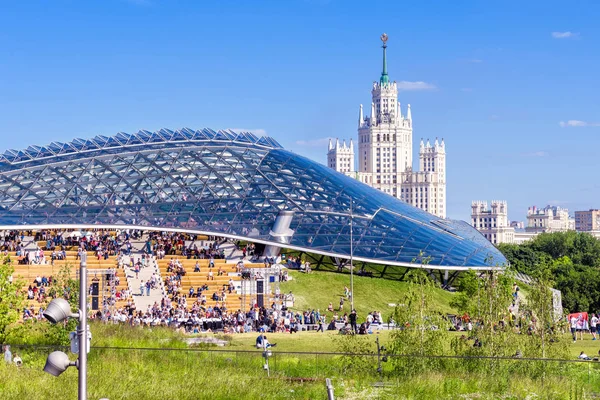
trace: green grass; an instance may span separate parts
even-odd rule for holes
[[[289,271],[290,276],[294,279],[280,284],[282,294],[292,291],[295,299],[294,310],[302,311],[310,309],[319,309],[322,313],[326,311],[330,302],[334,305],[334,310],[338,310],[340,297],[344,296],[344,286],[350,287],[350,274],[314,271],[309,274],[296,271]],[[354,276],[354,291],[355,307],[361,321],[369,313],[373,311],[380,311],[385,321],[394,311],[394,305],[398,304],[402,291],[406,290],[408,283],[384,279]],[[454,294],[440,289],[436,289],[433,300],[433,304],[439,311],[452,314],[457,312],[448,304]],[[344,305],[344,311],[338,314],[343,315],[343,312],[350,312],[350,302],[346,301]],[[329,318],[333,313],[327,312]]]
[[[267,333],[269,342],[278,344],[275,350],[285,352],[338,352],[337,340],[340,336],[337,331],[325,331],[324,333],[312,331],[291,334],[287,333]],[[239,334],[228,336],[231,340],[228,346],[221,348],[216,348],[223,350],[251,350],[255,349],[255,341],[258,333],[250,333],[246,334]],[[372,343],[373,350],[376,348],[375,340],[378,336],[382,345],[389,341],[391,331],[382,331],[367,336]]]
[[[129,347],[134,349],[93,348],[89,355],[88,376],[89,398],[131,399],[326,399],[324,377],[332,378],[336,391],[336,399],[476,399],[522,399],[526,398],[573,399],[582,398],[600,382],[600,363],[570,364],[565,375],[549,375],[542,380],[503,372],[494,374],[493,369],[487,368],[490,360],[481,360],[481,367],[470,373],[450,368],[444,373],[429,371],[408,377],[392,373],[392,362],[384,363],[385,381],[389,387],[374,389],[373,385],[382,379],[376,374],[376,358],[368,358],[366,370],[344,371],[339,355],[291,354],[284,352],[339,352],[339,341],[354,338],[340,336],[333,332],[317,333],[313,331],[294,334],[269,334],[270,341],[278,343],[270,360],[271,377],[267,378],[262,366],[264,361],[260,353],[253,346],[256,334],[218,335],[230,340],[230,345],[213,352],[186,350],[183,336],[170,329],[156,328],[132,328],[127,326],[91,323],[93,346]],[[20,352],[25,364],[21,369],[0,363],[0,399],[47,398],[76,398],[77,372],[73,367],[57,378],[41,372],[49,349],[25,350],[13,348],[13,352]],[[373,351],[377,336],[384,345],[389,341],[390,332],[383,332],[365,337]],[[589,339],[573,345],[574,354],[582,346],[587,349],[597,345]],[[316,381],[289,380],[288,377],[316,378]],[[516,364],[522,361],[504,361]],[[248,351],[235,354],[237,350]]]
[[[270,342],[277,343],[277,351],[288,352],[335,352],[339,351],[337,341],[340,337],[337,331],[326,331],[323,333],[311,331],[292,334],[286,333],[271,333],[267,334]],[[592,358],[599,355],[600,347],[600,340],[596,341],[591,341],[591,335],[586,335],[583,341],[578,341],[575,343],[571,343],[570,334],[564,334],[563,339],[569,342],[569,352],[572,360],[576,359],[582,350]],[[227,339],[230,339],[228,346],[216,348],[218,350],[254,350],[255,341],[257,334],[254,333],[243,334],[227,335]],[[376,347],[375,341],[378,336],[381,345],[389,344],[392,331],[382,330],[366,336],[370,343],[374,351]],[[451,336],[461,336],[466,332],[452,332]],[[216,337],[222,336],[217,334]]]
[[[519,370],[529,361],[513,360],[494,361],[486,360],[447,360],[445,369],[425,369],[411,376],[405,376],[393,371],[393,361],[383,364],[385,388],[375,388],[374,384],[383,379],[376,373],[377,359],[373,357],[351,358],[350,368],[343,356],[322,354],[301,354],[293,352],[337,353],[355,337],[339,336],[336,331],[320,333],[313,331],[290,334],[267,334],[271,343],[278,343],[270,359],[271,377],[267,378],[263,366],[262,352],[254,347],[256,333],[228,335],[218,334],[202,334],[189,336],[215,336],[229,341],[226,347],[210,347],[210,351],[190,351],[183,339],[188,336],[167,328],[144,328],[121,325],[91,323],[93,337],[88,368],[88,390],[90,400],[105,397],[112,399],[317,399],[326,398],[324,378],[332,378],[337,399],[522,399],[529,398],[552,399],[585,399],[600,385],[600,362],[560,364],[562,369],[535,378]],[[73,367],[57,378],[41,372],[49,349],[12,349],[19,352],[25,364],[21,369],[0,363],[0,399],[47,398],[77,398],[77,371]],[[293,280],[281,285],[282,293],[293,291],[296,299],[295,310],[320,309],[323,313],[330,301],[337,307],[345,285],[349,287],[349,275],[329,272],[315,272],[309,275],[292,271]],[[395,309],[388,304],[398,302],[401,294],[407,287],[407,283],[375,278],[355,277],[355,304],[361,321],[369,311],[379,310],[386,319]],[[572,360],[583,350],[592,357],[598,354],[600,341],[592,341],[588,334],[584,340],[568,344]],[[382,345],[390,345],[392,331],[377,332],[357,339],[365,342],[361,350],[375,351],[377,337]],[[454,313],[449,303],[454,294],[436,289],[433,300],[440,311]],[[532,361],[542,368],[553,363]],[[317,380],[300,382],[296,378],[313,378]],[[475,365],[472,370],[466,369],[464,363]],[[415,363],[428,361],[414,358]],[[569,341],[570,335],[565,334],[563,339]],[[349,301],[343,311],[349,311]]]

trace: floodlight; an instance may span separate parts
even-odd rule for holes
[[[77,318],[80,316],[76,313],[72,313],[70,304],[66,300],[61,298],[57,298],[52,300],[43,314],[45,318],[49,320],[51,323],[55,324],[64,320],[70,317],[73,318]]]
[[[53,351],[47,358],[46,363],[43,370],[48,373],[54,376],[58,376],[64,372],[69,366],[75,366],[76,364],[75,362],[71,362],[68,357],[64,352],[58,351]]]

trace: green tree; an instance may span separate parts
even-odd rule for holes
[[[450,306],[454,307],[462,314],[467,314],[471,316],[477,314],[478,300],[477,295],[479,288],[480,282],[475,271],[469,269],[469,271],[462,273],[457,285],[457,292],[450,302]]]
[[[532,276],[533,280],[529,287],[527,300],[522,307],[522,311],[528,313],[530,317],[530,324],[531,328],[528,332],[529,340],[529,345],[526,351],[528,357],[557,358],[568,358],[568,350],[566,346],[566,341],[561,336],[557,324],[562,315],[555,315],[552,291],[549,289],[554,285],[552,267],[551,265],[541,266]],[[568,257],[563,257],[563,259],[568,259]]]
[[[10,326],[19,320],[21,311],[25,302],[25,294],[22,290],[23,285],[23,281],[13,277],[14,272],[14,268],[11,263],[10,257],[3,257],[0,261],[0,342],[4,341],[8,330]]]
[[[58,274],[53,278],[52,283],[48,291],[50,298],[63,298],[67,300],[73,309],[79,309],[79,280],[75,279],[70,275],[74,267],[70,264],[66,264],[61,267]]]
[[[436,285],[428,276],[425,270],[415,270],[410,273],[408,289],[401,296],[394,313],[394,319],[398,329],[392,333],[392,342],[390,347],[392,354],[407,356],[419,356],[415,358],[409,357],[394,357],[393,361],[396,372],[403,374],[415,374],[430,369],[437,369],[442,368],[445,360],[427,357],[433,355],[440,355],[444,353],[444,349],[449,337],[449,323],[442,313],[433,306],[433,292]]]
[[[570,231],[568,232],[544,233],[539,235],[531,241],[518,245],[500,245],[499,248],[507,258],[511,266],[520,272],[534,276],[542,269],[549,265],[554,287],[562,292],[563,306],[566,310],[596,312],[600,309],[600,241],[589,234]]]

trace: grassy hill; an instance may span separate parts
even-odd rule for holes
[[[344,286],[350,287],[350,274],[314,271],[310,274],[294,271],[290,271],[293,280],[281,284],[281,293],[293,292],[295,299],[294,310],[303,311],[309,309],[319,309],[322,313],[326,310],[330,302],[334,305],[334,310],[338,310],[340,297],[344,296]],[[376,310],[381,312],[384,319],[391,315],[400,298],[400,294],[407,288],[408,283],[384,279],[354,276],[354,286],[355,306],[360,319],[368,313]],[[447,313],[456,313],[449,303],[454,294],[440,289],[435,291],[434,304],[441,311]],[[344,312],[350,312],[350,304],[347,300],[344,305]]]

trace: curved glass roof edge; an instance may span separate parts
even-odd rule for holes
[[[197,140],[153,142],[95,149],[91,149],[54,155],[13,162],[4,162],[0,161],[0,172],[7,171],[13,169],[26,168],[39,162],[48,161],[56,159],[55,163],[59,163],[72,160],[70,157],[77,155],[83,155],[88,158],[96,156],[107,156],[112,155],[111,150],[124,149],[126,150],[119,153],[121,154],[136,152],[147,152],[153,150],[147,146],[172,145],[171,148],[186,148],[191,143],[204,147],[219,147],[224,145],[234,145],[246,148],[252,146],[258,149],[267,150],[274,150],[275,148],[256,143],[240,142],[235,140],[221,139],[204,139]]]
[[[282,248],[316,254],[345,259],[349,259],[349,256],[345,254],[330,252],[312,248],[289,244],[283,245],[279,242],[266,240],[258,238],[230,234],[217,231],[210,231],[179,228],[173,228],[146,226],[107,224],[88,225],[86,224],[28,224],[26,225],[0,225],[0,230],[31,230],[56,229],[78,229],[82,230],[105,229],[114,229],[148,230],[160,232],[174,232],[222,237],[240,240],[244,240],[267,245],[274,245]],[[378,259],[373,259],[365,257],[353,256],[353,260],[358,261],[381,265],[442,270],[488,270],[501,269],[502,266],[493,265],[477,266],[467,266],[455,265],[449,266],[432,264],[410,263]],[[427,253],[422,255],[427,258]]]
[[[202,130],[194,131],[194,136],[190,137],[190,129],[185,128],[175,131],[170,135],[160,134],[166,129],[164,128],[156,132],[140,131],[134,134],[128,134],[121,132],[109,137],[99,135],[89,139],[76,138],[69,142],[52,142],[45,146],[30,146],[23,150],[7,149],[0,156],[0,166],[4,164],[11,165],[20,165],[32,161],[45,160],[65,155],[80,154],[116,148],[131,148],[150,144],[171,143],[209,142],[226,142],[237,143],[244,146],[253,145],[264,148],[273,149],[284,149],[275,139],[268,136],[258,137],[249,132],[242,131],[238,132],[221,130],[216,132],[212,137],[208,135]],[[56,144],[60,144],[60,149],[57,149]]]

